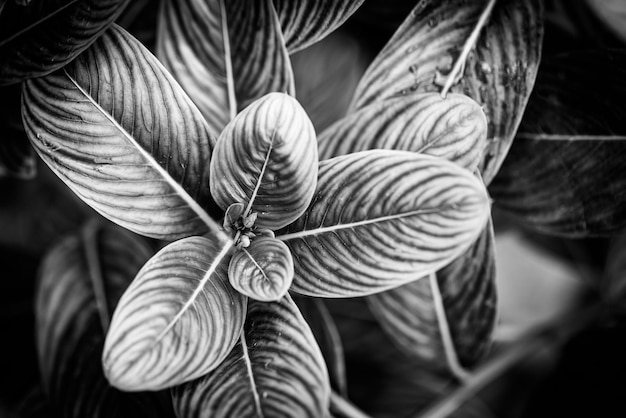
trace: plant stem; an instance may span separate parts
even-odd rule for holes
[[[330,396],[330,408],[332,413],[337,416],[347,418],[371,418],[346,399],[338,394],[333,390]]]

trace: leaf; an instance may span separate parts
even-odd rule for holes
[[[362,108],[339,121],[325,131],[319,138],[319,151],[321,160],[354,152],[373,149],[392,149],[424,153],[452,161],[469,170],[474,170],[477,166],[487,143],[487,122],[480,106],[467,96],[452,93],[445,99],[434,93],[423,93],[388,99]]]
[[[260,301],[276,301],[283,297],[287,292],[293,280],[294,270],[293,260],[288,248],[283,242],[271,237],[261,237],[253,239],[249,247],[241,249],[233,255],[229,265],[228,275],[231,285],[239,292],[253,299]]]
[[[570,237],[601,236],[611,235],[626,225],[626,142],[626,129],[623,122],[626,115],[622,104],[626,91],[626,52],[614,50],[605,52],[583,51],[561,55],[545,61],[516,140],[508,157],[490,189],[496,205],[509,213],[526,226],[542,233]],[[599,89],[588,80],[600,80],[611,88]]]
[[[402,151],[375,150],[350,154],[321,162],[317,189],[310,207],[297,221],[277,233],[277,238],[284,240],[291,249],[295,265],[295,275],[292,290],[306,295],[324,297],[342,297],[363,296],[395,287],[436,271],[450,262],[468,248],[481,231],[489,216],[489,200],[483,185],[466,170],[439,158]]]
[[[205,210],[212,206],[208,184],[208,171],[210,132],[207,125],[189,99],[153,56],[123,29],[114,26],[87,51],[62,70],[44,78],[26,81],[23,91],[23,117],[27,133],[35,149],[48,166],[84,201],[105,217],[132,231],[152,237],[169,240],[205,232],[209,229],[218,230],[218,226]]]
[[[37,344],[42,380],[51,403],[64,417],[135,417],[172,416],[159,394],[149,393],[130,394],[119,391],[108,385],[99,362],[111,315],[119,298],[141,266],[150,257],[150,250],[147,245],[131,234],[118,228],[92,221],[78,234],[72,235],[53,248],[46,256],[40,270],[40,278],[36,292]]]
[[[626,41],[626,4],[620,0],[587,0],[586,2],[596,15],[609,29],[623,41]]]
[[[20,110],[20,104],[21,90],[18,85],[9,87],[0,88],[0,178],[7,177],[12,177],[20,179],[31,179],[35,177],[36,173],[36,163],[34,150],[28,141],[21,119]]]
[[[268,93],[277,91],[294,94],[292,71],[277,15],[271,0],[263,0],[252,2],[240,0],[167,0],[162,3],[157,31],[157,55],[197,105],[210,125],[219,131],[241,110],[257,99]]]
[[[360,7],[364,0],[325,0],[311,1],[301,0],[297,1],[289,0],[273,0],[275,5],[285,39],[285,43],[290,54],[308,47],[321,40],[340,26]]]
[[[466,377],[465,367],[474,365],[486,352],[489,347],[496,319],[495,256],[495,242],[490,222],[477,240],[463,255],[435,274],[409,283],[403,286],[370,296],[366,299],[375,316],[390,339],[408,355],[422,360],[432,368],[446,371],[458,377]]]
[[[228,253],[233,244],[219,245],[216,240],[203,237],[190,237],[169,244],[147,262],[122,297],[114,314],[104,347],[103,362],[105,374],[113,386],[129,391],[162,389],[200,377],[218,366],[226,357],[239,338],[246,313],[246,298],[232,289],[227,279]]]
[[[458,0],[444,2],[429,0],[419,3],[367,70],[358,87],[351,109],[357,110],[382,100],[415,92],[439,92],[446,76],[456,62],[463,64],[460,68],[460,80],[450,91],[466,94],[483,106],[489,123],[488,137],[490,141],[480,166],[484,180],[488,185],[498,170],[510,146],[520,121],[535,79],[540,58],[543,33],[543,6],[540,0],[525,0],[497,1],[484,28],[479,25],[481,15],[493,1],[473,2]],[[466,61],[458,60],[463,50],[467,52],[473,49]],[[471,43],[471,34],[475,29],[480,31],[476,42]]]
[[[6,4],[0,16],[0,85],[14,84],[28,78],[44,76],[66,65],[92,44],[117,18],[128,2],[127,0],[107,0],[103,1],[87,0],[51,0],[46,1],[33,1],[21,6],[18,1]]]
[[[316,139],[312,124],[303,109],[296,100],[285,94],[272,93],[258,100],[239,114],[222,132],[215,147],[210,170],[211,193],[218,204],[224,210],[234,203],[246,203],[245,216],[255,212],[259,214],[255,224],[260,228],[277,229],[287,225],[299,217],[306,209],[315,190],[318,160]]]
[[[173,389],[172,395],[177,416],[228,417],[321,417],[327,415],[330,391],[327,372],[320,351],[308,326],[290,297],[287,295],[278,302],[264,303],[250,301],[248,316],[240,341],[226,359],[216,370],[201,378]]]

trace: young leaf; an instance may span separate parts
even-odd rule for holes
[[[293,53],[303,49],[321,40],[341,25],[360,7],[364,0],[319,0],[315,1],[297,0],[273,0],[276,8],[289,53]]]
[[[16,1],[7,3],[0,15],[0,75],[0,85],[13,84],[28,78],[44,76],[66,65],[87,48],[112,24],[128,2],[128,0],[106,0],[102,1],[88,0],[48,0],[46,1],[28,1],[26,5]]]
[[[465,253],[450,264],[436,273],[391,290],[370,296],[366,299],[375,316],[389,337],[393,341],[407,354],[427,362],[432,366],[445,370],[460,378],[465,376],[465,367],[475,364],[485,353],[489,347],[496,317],[495,264],[495,243],[491,224],[488,224],[478,239]]]
[[[241,110],[258,98],[275,91],[294,94],[293,75],[277,15],[271,0],[262,0],[251,2],[240,0],[167,0],[162,2],[159,18],[157,45],[157,55],[197,105],[208,122],[219,131]]]
[[[323,358],[310,330],[290,296],[286,296],[279,301],[268,303],[250,302],[247,320],[240,341],[220,366],[206,376],[173,389],[172,394],[177,415],[186,417],[197,416],[217,418],[224,417],[309,417],[314,418],[327,416],[330,391],[328,377]]]
[[[414,92],[439,92],[448,80],[457,81],[452,70],[456,66],[460,78],[450,91],[466,94],[484,106],[489,124],[488,137],[490,141],[480,166],[486,185],[490,182],[504,159],[515,134],[534,83],[540,57],[543,32],[543,8],[541,0],[523,0],[497,1],[491,12],[487,8],[493,5],[493,0],[477,1],[454,0],[445,2],[432,0],[426,0],[419,3],[368,69],[357,89],[352,107],[356,110],[381,100]],[[462,52],[471,52],[466,57]],[[472,34],[479,35],[474,40]]]
[[[271,93],[258,100],[239,114],[224,130],[220,136],[214,150],[214,157],[210,166],[211,192],[215,200],[224,210],[234,203],[246,203],[246,214],[259,213],[255,224],[260,228],[278,229],[287,225],[299,217],[306,209],[315,190],[318,163],[317,144],[314,130],[311,122],[305,112],[296,100],[287,95],[279,93]]]
[[[253,299],[260,301],[275,301],[283,297],[287,292],[293,280],[294,270],[293,260],[288,248],[283,242],[271,237],[260,237],[252,240],[250,247],[242,248],[234,254],[229,264],[228,274],[231,285],[239,292]]]
[[[489,200],[483,184],[465,169],[439,158],[402,151],[373,150],[346,155],[321,162],[317,189],[311,204],[305,213],[294,223],[277,233],[277,238],[284,240],[291,249],[295,265],[295,275],[292,290],[311,296],[330,297],[364,296],[398,286],[434,272],[450,262],[468,248],[483,228],[489,216]]]
[[[374,149],[391,149],[417,152],[437,156],[456,163],[472,171],[477,167],[486,144],[487,122],[480,106],[467,96],[452,93],[445,99],[434,93],[423,93],[393,98],[372,104],[357,111],[337,122],[323,133],[319,138],[319,146],[320,160],[355,152]]]
[[[0,178],[7,177],[13,177],[21,179],[32,179],[36,174],[36,165],[35,154],[33,149],[29,142],[22,123],[20,112],[21,87],[17,86],[9,86],[11,87],[0,88]]]
[[[168,409],[159,394],[130,394],[119,391],[108,384],[102,370],[100,360],[106,334],[111,316],[119,298],[141,266],[150,257],[150,250],[146,244],[120,228],[92,222],[78,234],[69,237],[56,246],[45,258],[40,270],[40,278],[36,293],[37,344],[42,381],[51,405],[65,417],[142,417],[171,416],[171,405]]]
[[[152,237],[169,240],[220,229],[204,209],[212,204],[208,185],[208,170],[210,133],[205,121],[183,91],[150,53],[130,35],[115,25],[87,51],[65,68],[44,78],[29,80],[24,84],[22,113],[28,135],[35,149],[50,168],[83,200],[104,216],[130,230]]]
[[[123,390],[155,390],[172,386],[200,377],[219,365],[229,353],[240,335],[246,312],[246,298],[234,290],[228,282],[227,271],[231,242],[220,246],[216,240],[203,237],[189,237],[170,244],[157,253],[141,270],[121,299],[113,317],[105,343],[103,358],[104,371],[111,384]]]

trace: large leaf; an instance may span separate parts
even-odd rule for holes
[[[43,76],[66,65],[87,48],[112,24],[129,0],[48,0],[46,1],[8,2],[0,15],[0,85],[16,83],[27,78]]]
[[[159,19],[157,43],[157,54],[159,58],[187,92],[200,109],[207,121],[218,130],[222,129],[237,113],[253,101],[267,93],[276,91],[294,94],[293,75],[277,15],[271,0],[262,0],[251,2],[240,0],[167,0],[162,2]]]
[[[276,8],[289,54],[305,48],[322,39],[341,25],[360,7],[364,0],[319,0],[315,1],[297,0],[273,0]]]
[[[106,338],[103,359],[105,373],[112,385],[124,390],[155,390],[172,386],[200,377],[219,365],[232,349],[240,335],[246,312],[246,298],[234,290],[228,282],[227,272],[231,243],[219,244],[216,240],[203,237],[190,237],[171,243],[155,255],[141,270],[121,299],[115,312]]]
[[[337,122],[326,130],[319,138],[319,147],[320,159],[325,159],[353,152],[374,149],[391,149],[418,152],[436,156],[452,161],[468,169],[476,169],[486,145],[487,122],[480,106],[466,95],[450,94],[445,100],[435,93],[425,93],[404,96],[374,103],[355,112]]]
[[[468,171],[452,163],[439,158],[402,151],[375,150],[346,155],[321,162],[317,189],[311,205],[300,219],[277,233],[277,238],[284,240],[292,251],[295,265],[295,276],[292,290],[312,296],[333,297],[363,296],[395,287],[434,272],[447,264],[466,250],[476,238],[488,219],[490,203],[483,184]]]
[[[309,328],[291,298],[287,295],[278,302],[264,303],[250,301],[249,312],[241,339],[230,354],[218,368],[204,377],[173,389],[174,408],[180,417],[312,417],[327,417],[330,389],[327,373],[321,353]]]
[[[206,232],[208,228],[219,229],[205,209],[212,204],[208,185],[210,150],[210,133],[205,121],[183,91],[153,56],[129,34],[115,25],[87,51],[65,68],[44,78],[29,80],[24,84],[22,113],[28,135],[37,152],[56,174],[82,199],[104,216],[134,232],[157,238],[172,239]]]
[[[610,235],[626,225],[626,127],[624,123],[626,111],[622,103],[626,93],[626,53],[622,51],[595,52],[585,51],[562,55],[545,61],[516,140],[490,190],[494,197],[495,204],[509,212],[526,225],[543,233],[572,237]],[[592,79],[602,79],[611,88],[599,89],[588,82]]]
[[[419,279],[403,286],[370,296],[366,299],[374,314],[390,338],[407,354],[423,360],[431,367],[445,370],[463,378],[464,368],[477,362],[489,347],[496,317],[495,266],[495,243],[490,223],[474,244],[459,258],[433,275]]]
[[[490,142],[480,167],[487,185],[498,170],[511,144],[533,86],[540,58],[543,29],[543,13],[542,2],[538,0],[497,1],[490,14],[488,9],[494,1],[470,1],[460,0],[446,1],[424,0],[419,3],[371,65],[361,81],[354,98],[353,109],[360,109],[377,101],[414,92],[439,92],[448,79],[455,82],[450,91],[466,94],[484,106],[489,124],[488,138]]]
[[[47,255],[41,267],[36,302],[37,332],[37,344],[42,381],[51,404],[65,417],[135,417],[172,416],[158,394],[128,394],[111,387],[106,380],[100,362],[103,345],[111,316],[119,298],[143,263],[150,257],[150,251],[147,245],[131,234],[119,228],[92,222],[78,234],[64,240]]]
[[[0,178],[5,177],[13,177],[23,179],[30,179],[34,177],[36,173],[36,167],[35,154],[33,149],[29,142],[21,120],[20,108],[21,88],[18,86],[9,86],[11,87],[0,88]]]
[[[287,95],[279,93],[271,93],[256,101],[242,112],[224,129],[217,142],[210,168],[211,192],[216,202],[225,210],[233,203],[244,203],[246,207],[244,216],[257,212],[256,226],[260,228],[278,229],[287,225],[299,217],[306,209],[315,190],[318,164],[317,144],[314,130],[311,122],[305,112],[296,100]]]

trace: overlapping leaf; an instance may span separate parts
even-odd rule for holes
[[[179,86],[146,49],[121,28],[114,26],[87,51],[65,68],[44,78],[29,80],[24,84],[22,113],[28,135],[37,152],[56,174],[83,200],[107,218],[133,231],[156,238],[171,239],[205,232],[209,227],[218,228],[206,211],[212,204],[208,186],[210,150],[210,133],[205,121]]]
[[[496,204],[530,227],[544,233],[573,237],[607,235],[615,232],[626,225],[626,130],[624,124],[626,113],[622,104],[626,89],[626,54],[620,51],[594,52],[589,51],[566,54],[545,61],[515,143],[499,174],[490,189]],[[588,81],[600,79],[610,88],[599,89]]]
[[[174,406],[178,416],[191,417],[318,417],[327,416],[330,391],[327,373],[321,353],[309,328],[291,298],[287,295],[278,302],[262,303],[251,301],[245,327],[241,340],[226,359],[216,370],[201,378],[173,389]]]
[[[374,149],[394,149],[425,153],[449,160],[471,170],[476,169],[486,145],[487,123],[483,112],[478,104],[466,96],[452,93],[445,100],[435,93],[408,95],[374,103],[359,110],[342,119],[326,130],[319,138],[319,146],[320,160],[353,152]]]
[[[285,226],[299,217],[306,209],[315,190],[318,160],[316,139],[312,124],[303,109],[296,100],[287,95],[279,93],[271,93],[258,100],[238,115],[222,133],[215,147],[213,160],[210,167],[211,192],[216,202],[225,210],[233,203],[244,203],[246,207],[245,215],[257,212],[256,226],[260,228],[278,229]]]
[[[543,8],[539,0],[518,0],[496,3],[484,28],[478,25],[481,16],[490,2],[456,0],[443,2],[431,0],[420,2],[398,30],[370,67],[362,79],[353,102],[353,109],[359,109],[380,100],[417,92],[439,92],[456,62],[464,62],[458,83],[450,91],[466,94],[484,106],[489,123],[488,137],[490,142],[480,167],[486,184],[490,182],[504,159],[512,141],[534,83],[540,56],[543,30],[542,21]],[[464,47],[476,47],[465,61],[458,61]],[[480,31],[475,45],[471,44],[471,34],[475,29]]]
[[[317,189],[311,205],[297,221],[277,233],[277,238],[284,240],[291,249],[295,265],[294,291],[312,296],[333,297],[363,296],[398,286],[433,272],[446,265],[468,248],[481,231],[489,216],[489,201],[483,184],[466,170],[439,158],[402,151],[375,150],[346,155],[321,162]]]
[[[37,344],[42,380],[51,405],[65,417],[143,417],[172,416],[171,406],[167,407],[159,394],[130,394],[121,392],[109,385],[102,371],[100,359],[111,315],[119,298],[143,263],[149,258],[150,251],[144,243],[119,228],[90,223],[81,233],[67,238],[48,254],[41,268],[41,275],[37,291],[36,315],[37,319]]]
[[[21,88],[18,86],[11,86],[0,89],[0,178],[5,177],[13,177],[23,179],[30,179],[34,177],[36,173],[36,164],[34,151],[28,140],[21,120],[20,107]]]
[[[43,1],[9,2],[2,8],[0,18],[0,85],[16,83],[24,79],[46,75],[66,65],[94,42],[114,21],[128,2],[127,0],[107,0],[103,1],[87,0],[50,0]]]
[[[242,329],[246,312],[246,298],[234,290],[228,282],[227,271],[231,244],[220,245],[217,240],[203,237],[189,237],[170,244],[154,256],[141,270],[121,299],[113,317],[103,353],[103,363],[106,376],[113,385],[124,390],[155,390],[172,386],[200,377],[216,367],[224,360],[238,339]]]
[[[267,93],[276,91],[294,94],[293,75],[277,15],[271,0],[249,2],[242,0],[227,1],[223,0],[168,0],[163,2],[160,13],[157,43],[157,56],[180,83],[200,109],[207,121],[219,131],[241,110],[253,101]]]

